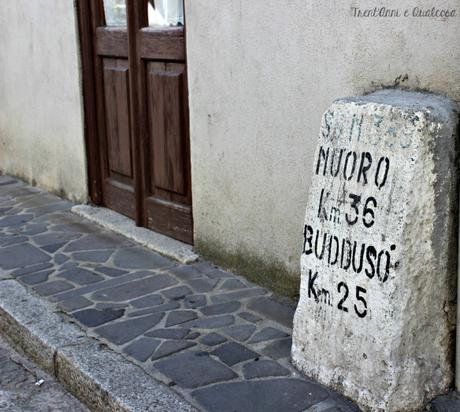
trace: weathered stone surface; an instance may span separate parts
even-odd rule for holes
[[[234,317],[231,315],[225,315],[221,316],[214,316],[216,317],[198,319],[198,320],[186,323],[190,326],[195,327],[199,329],[214,329],[230,325],[234,323]]]
[[[109,267],[101,267],[97,268],[97,271],[111,277],[117,277],[125,274],[128,273],[126,270],[122,270]]]
[[[101,276],[96,274],[88,270],[79,267],[75,267],[64,271],[58,274],[58,278],[59,277],[63,278],[80,285],[85,285],[99,282],[105,279]]]
[[[122,269],[154,269],[165,268],[173,265],[171,261],[161,256],[146,249],[138,247],[118,250],[114,256],[113,259],[115,266]]]
[[[226,303],[210,305],[201,309],[200,311],[206,316],[219,315],[223,314],[232,313],[236,311],[241,307],[241,303],[239,302],[226,302]]]
[[[204,336],[200,341],[203,344],[207,346],[214,346],[218,345],[227,341],[228,340],[224,337],[218,334],[213,332]]]
[[[169,299],[179,300],[184,298],[188,295],[192,293],[191,289],[186,286],[180,286],[169,289],[162,291],[162,295]]]
[[[238,326],[233,326],[225,328],[222,329],[222,332],[228,336],[238,341],[243,342],[249,339],[257,327],[253,325],[236,325]]]
[[[238,376],[229,368],[209,357],[208,353],[202,352],[193,352],[191,353],[181,354],[169,359],[155,363],[155,368],[172,380],[183,387],[188,388],[195,388],[210,384],[230,380]]]
[[[124,313],[124,309],[117,309],[107,308],[102,310],[92,309],[86,309],[73,313],[73,316],[81,323],[86,326],[91,327],[95,327],[114,320],[120,318]]]
[[[226,302],[235,301],[256,296],[264,295],[267,293],[266,289],[260,288],[253,288],[249,289],[238,291],[222,294],[217,295],[212,297],[212,301],[215,303],[222,303]]]
[[[205,295],[188,295],[184,300],[184,307],[187,308],[192,309],[202,307],[206,305],[207,304],[207,300]]]
[[[170,312],[166,320],[165,325],[167,327],[168,327],[184,323],[193,320],[197,318],[197,316],[196,312],[189,310],[182,310],[180,311],[176,311]]]
[[[169,340],[163,342],[159,348],[155,351],[151,359],[156,360],[166,357],[181,351],[192,347],[196,345],[196,342],[183,341],[173,340]]]
[[[138,309],[145,308],[155,306],[162,304],[164,300],[161,295],[156,294],[152,294],[152,295],[145,296],[141,298],[131,301],[130,304],[136,308],[140,308]]]
[[[292,338],[287,339],[279,340],[268,344],[261,352],[266,355],[276,360],[284,358],[288,358],[290,355],[292,343]]]
[[[37,273],[31,274],[26,275],[21,277],[21,281],[29,285],[33,285],[37,284],[42,283],[48,280],[48,276],[54,271],[50,270],[46,270]]]
[[[132,357],[140,362],[145,362],[153,353],[158,347],[161,343],[161,341],[156,339],[152,339],[143,337],[135,341],[130,344],[123,349],[123,352]]]
[[[328,394],[327,391],[312,383],[296,379],[275,379],[271,380],[242,382],[230,383],[215,385],[211,387],[194,391],[192,395],[208,412],[223,412],[246,411],[262,412],[266,411],[275,412],[282,412],[286,411],[299,412],[303,411],[315,404],[327,398]]]
[[[250,379],[267,377],[286,376],[290,374],[289,370],[280,365],[278,362],[270,360],[255,360],[248,363],[243,366],[243,371],[245,379]]]
[[[276,339],[284,338],[288,336],[286,333],[274,328],[270,327],[263,328],[260,332],[256,333],[250,341],[250,343],[255,343]]]
[[[42,252],[37,248],[29,244],[22,244],[20,245],[16,245],[0,249],[0,268],[7,270],[33,265],[50,261],[50,256]]]
[[[248,308],[266,317],[287,327],[291,328],[293,320],[295,309],[291,304],[281,302],[273,298],[263,297],[255,299],[248,304]]]
[[[126,343],[152,328],[161,321],[164,315],[162,312],[158,314],[150,315],[144,317],[117,322],[113,322],[107,325],[102,326],[95,330],[100,336],[117,345],[120,345]]]
[[[92,305],[92,302],[85,298],[81,296],[77,296],[66,301],[60,302],[58,306],[61,310],[72,312],[76,310],[84,308],[88,306]]]
[[[240,317],[245,320],[249,322],[256,323],[262,320],[262,318],[261,317],[249,312],[241,312],[237,315]]]
[[[188,329],[157,329],[152,331],[145,334],[146,336],[163,339],[176,340],[181,340],[183,339],[189,334],[190,330]]]
[[[230,342],[223,345],[217,349],[212,352],[212,354],[218,357],[224,363],[230,366],[232,366],[236,364],[250,359],[256,359],[259,355],[255,352],[240,344],[235,342]]]
[[[35,286],[34,285],[34,290],[39,294],[43,296],[50,296],[73,288],[73,286],[67,282],[63,281],[51,281],[46,283]]]
[[[346,99],[335,102],[326,112],[322,122],[305,220],[303,252],[301,260],[302,276],[300,300],[295,317],[292,355],[295,365],[308,375],[341,391],[365,409],[386,411],[417,410],[435,395],[446,391],[452,381],[451,351],[453,346],[451,335],[455,317],[454,307],[456,270],[455,206],[457,201],[456,149],[458,118],[457,108],[448,100],[438,96],[393,90],[379,92],[363,97]]]
[[[151,314],[155,313],[168,311],[179,308],[179,303],[173,301],[167,303],[152,307],[139,310],[131,312],[127,315],[130,317],[135,317],[142,316],[146,314]]]

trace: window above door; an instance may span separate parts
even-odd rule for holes
[[[150,27],[159,27],[157,28],[184,26],[184,11],[183,0],[148,0],[148,23]]]

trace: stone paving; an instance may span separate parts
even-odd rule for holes
[[[62,411],[75,412],[86,412],[89,410],[72,396],[59,384],[50,376],[38,368],[35,365],[13,350],[7,342],[0,336],[0,410],[11,412],[49,412],[54,411],[58,412]]]
[[[9,177],[0,176],[0,267],[6,276],[15,278],[55,304],[72,321],[78,322],[89,336],[94,336],[142,367],[154,378],[165,383],[203,411],[358,411],[357,407],[334,392],[301,375],[290,365],[291,327],[295,307],[291,302],[275,296],[267,290],[204,261],[183,266],[70,213],[71,203]]]

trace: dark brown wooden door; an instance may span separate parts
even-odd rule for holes
[[[185,34],[182,17],[178,15],[178,0],[101,0],[88,2],[87,11],[80,10],[80,20],[85,18],[84,14],[90,12],[91,19],[96,116],[97,120],[98,156],[93,156],[99,163],[100,193],[93,198],[109,208],[135,219],[138,224],[188,243],[193,242],[192,223],[190,161],[188,115],[188,98],[185,53]],[[83,38],[82,47],[86,44]]]

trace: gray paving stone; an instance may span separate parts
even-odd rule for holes
[[[200,337],[202,335],[198,332],[192,332],[185,338],[188,340],[194,340]]]
[[[161,295],[155,294],[151,294],[153,295],[148,295],[141,298],[136,299],[130,302],[131,305],[136,308],[141,309],[159,305],[163,303],[164,301],[163,297]]]
[[[44,253],[37,248],[29,244],[25,243],[25,244],[16,245],[0,249],[0,268],[7,270],[29,266],[36,264],[47,262],[51,259],[50,256]]]
[[[228,272],[218,269],[213,269],[207,273],[206,272],[206,276],[212,279],[219,279],[230,278],[234,276],[232,273]]]
[[[246,325],[238,325],[225,328],[221,329],[221,332],[234,339],[238,341],[243,342],[249,339],[257,328],[253,325],[248,325],[250,324]]]
[[[124,270],[116,269],[111,267],[107,267],[101,266],[99,267],[97,267],[96,270],[101,273],[111,277],[116,277],[121,276],[128,273],[128,271]]]
[[[263,349],[261,351],[264,355],[268,356],[274,359],[289,358],[290,356],[292,344],[292,340],[290,337],[289,339],[285,339],[273,342],[269,344]]]
[[[63,271],[56,276],[60,277],[80,285],[86,285],[99,282],[105,279],[101,276],[96,274],[90,271],[79,267],[74,268]]]
[[[28,237],[24,236],[12,235],[8,235],[8,236],[1,240],[0,242],[0,246],[3,247],[10,246],[26,242],[27,240],[28,242]]]
[[[99,263],[103,263],[107,261],[109,259],[113,252],[112,250],[101,250],[101,251],[79,252],[73,253],[73,255],[72,255],[75,260],[89,262]]]
[[[256,360],[247,363],[243,367],[244,378],[249,379],[269,377],[285,376],[290,375],[290,371],[279,364],[278,362],[270,360]]]
[[[289,336],[287,333],[271,327],[266,327],[254,335],[252,339],[248,342],[251,343],[257,343],[259,342],[271,340],[284,338]]]
[[[262,288],[250,288],[252,289],[247,289],[239,291],[231,292],[229,293],[216,295],[211,298],[214,303],[221,303],[233,301],[238,301],[242,299],[250,298],[256,296],[265,295],[267,292],[267,290]]]
[[[82,309],[86,307],[90,306],[94,303],[81,296],[77,296],[66,301],[58,303],[58,307],[62,310],[68,312],[72,312],[76,310]]]
[[[256,323],[262,320],[262,318],[253,314],[254,313],[246,312],[240,312],[238,315],[238,316],[247,321],[254,323]]]
[[[197,315],[196,312],[189,310],[177,310],[179,311],[174,311],[169,313],[164,326],[168,327],[173,326],[197,319]]]
[[[33,241],[37,246],[41,246],[52,245],[60,243],[66,243],[72,240],[74,240],[81,236],[80,234],[60,232],[51,232],[43,234],[34,236]]]
[[[284,412],[288,411],[297,412],[304,411],[314,405],[328,398],[328,391],[313,383],[297,379],[283,378],[269,380],[257,381],[234,382],[216,385],[192,392],[192,396],[209,412],[232,412],[239,411],[262,412]]]
[[[51,268],[53,265],[50,263],[42,263],[33,265],[23,268],[15,270],[11,273],[13,277],[14,276],[21,276],[26,275],[31,273],[35,273],[43,270]]]
[[[129,304],[128,303],[124,303],[104,302],[98,302],[100,303],[96,303],[95,308],[100,310],[109,309],[124,309],[128,308]]]
[[[220,289],[229,290],[236,290],[245,289],[248,287],[244,283],[237,279],[229,279],[225,281],[224,281]]]
[[[265,297],[261,297],[251,301],[248,305],[248,309],[252,310],[260,314],[265,317],[281,324],[289,328],[292,328],[293,318],[295,310],[294,305],[289,304],[278,301],[272,298]]]
[[[53,245],[40,246],[41,249],[51,254],[55,253],[57,251],[67,244],[64,242],[65,243],[51,244]]]
[[[188,329],[181,329],[177,328],[179,329],[157,329],[149,332],[145,334],[145,336],[162,339],[175,340],[182,340],[189,334],[190,330]]]
[[[184,350],[192,347],[196,345],[196,343],[187,341],[168,340],[163,342],[159,348],[155,351],[151,358],[154,361],[174,354]]]
[[[39,272],[22,276],[20,279],[23,283],[25,283],[29,285],[36,285],[47,281],[50,274],[53,273],[53,270],[47,270]]]
[[[213,359],[205,352],[190,352],[183,354],[177,355],[169,359],[155,363],[155,368],[174,382],[184,388],[196,388],[202,386],[230,380],[237,377],[236,373],[224,365]]]
[[[192,292],[190,288],[186,286],[180,286],[162,291],[162,295],[167,298],[170,299],[179,300],[185,298],[186,296],[191,294]]]
[[[238,363],[252,359],[258,358],[259,354],[238,343],[234,342],[228,342],[218,348],[211,353],[218,357],[221,361],[229,366],[232,366]]]
[[[117,249],[124,246],[132,244],[124,238],[111,234],[101,232],[96,234],[89,234],[77,240],[73,241],[65,248],[65,252],[88,251],[92,250],[111,249]]]
[[[104,324],[122,317],[124,313],[124,309],[114,309],[108,308],[103,310],[91,309],[86,309],[73,313],[73,315],[79,322],[88,327],[95,327]]]
[[[172,310],[177,309],[180,307],[179,303],[172,301],[173,302],[168,302],[164,304],[153,307],[135,311],[128,313],[127,317],[135,317],[142,316],[147,314],[151,314],[161,312],[167,312]]]
[[[189,295],[184,299],[184,303],[183,304],[185,308],[192,309],[199,308],[205,306],[207,303],[207,299],[205,295]]]
[[[206,279],[202,278],[204,279],[197,279],[185,280],[192,288],[196,292],[201,293],[205,292],[203,293],[211,292],[214,288],[218,282],[218,280],[216,279]]]
[[[46,224],[28,224],[21,233],[28,236],[33,236],[44,233],[48,230]]]
[[[177,283],[177,281],[170,276],[165,274],[158,275],[155,275],[145,279],[137,280],[107,289],[99,291],[93,294],[93,299],[101,301],[127,301],[159,290],[164,289]]]
[[[158,347],[162,342],[159,340],[142,337],[141,338],[133,342],[124,348],[123,352],[140,362],[145,362],[153,353]]]
[[[432,402],[430,410],[434,412],[456,412],[460,411],[460,394],[457,392],[452,392],[447,395],[439,397]]]
[[[208,318],[203,318],[187,323],[187,326],[191,326],[200,329],[215,329],[234,324],[234,317],[231,315],[222,315],[224,316],[219,316]]]
[[[43,296],[50,296],[73,288],[73,286],[67,282],[63,281],[52,281],[40,285],[34,286],[34,290],[39,294]]]
[[[236,301],[232,302],[228,302],[219,304],[210,305],[200,309],[201,313],[202,313],[207,316],[218,315],[236,312],[236,311],[240,309],[241,305],[241,303]]]
[[[95,329],[95,332],[100,335],[100,336],[117,345],[121,345],[130,341],[157,325],[164,316],[163,312],[139,318],[126,320],[124,321],[113,322]]]
[[[216,346],[227,341],[228,340],[224,337],[218,334],[213,332],[213,333],[208,334],[201,338],[200,342],[205,345],[208,346]]]
[[[65,300],[71,298],[75,296],[79,296],[84,295],[89,293],[112,288],[118,285],[125,284],[132,281],[141,279],[152,276],[152,272],[134,272],[136,273],[131,273],[115,278],[109,279],[104,281],[79,288],[71,291],[60,294],[53,297],[53,301],[60,301]]]
[[[114,265],[118,268],[125,269],[138,269],[149,270],[169,267],[173,265],[171,261],[149,250],[138,247],[126,249],[121,249],[116,252],[113,258]]]
[[[20,215],[16,215],[8,216],[0,218],[0,228],[12,227],[16,227],[21,226],[25,224],[34,218],[34,214],[18,214]]]
[[[54,260],[56,264],[60,265],[68,261],[69,259],[69,257],[63,254],[57,254],[54,256]]]
[[[189,280],[199,278],[203,277],[202,276],[201,272],[193,266],[189,265],[179,265],[181,266],[176,266],[168,270],[175,276],[175,277],[181,280]]]

